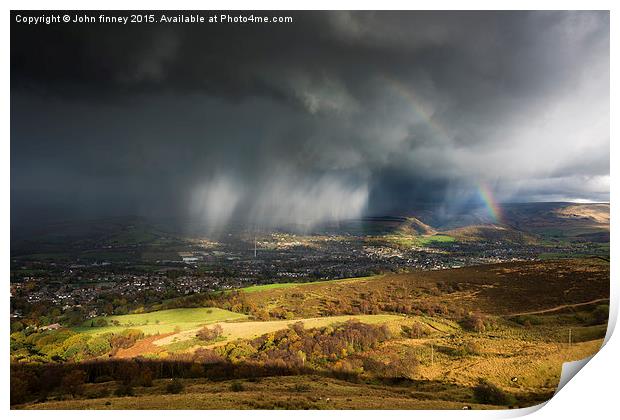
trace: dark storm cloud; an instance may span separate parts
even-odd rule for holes
[[[421,204],[471,200],[480,182],[492,187],[500,200],[609,199],[609,15],[605,12],[427,12],[385,13],[310,12],[293,14],[294,23],[277,25],[27,25],[11,23],[12,206],[15,213],[31,218],[53,213],[99,215],[133,212],[150,215],[190,215],[219,226],[236,217],[253,224],[314,223],[375,213],[406,212]]]

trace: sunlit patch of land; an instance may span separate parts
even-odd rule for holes
[[[73,328],[77,332],[95,335],[110,333],[117,333],[129,328],[142,330],[145,334],[164,334],[176,331],[182,331],[195,329],[203,325],[224,321],[233,321],[247,318],[246,314],[241,314],[218,308],[180,308],[151,312],[95,318],[87,321],[81,327]]]

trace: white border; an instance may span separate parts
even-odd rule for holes
[[[534,10],[538,9],[553,10],[611,10],[611,75],[617,68],[617,43],[615,25],[617,21],[614,6],[617,2],[592,0],[588,1],[539,1],[529,0],[500,2],[473,0],[467,1],[415,2],[399,0],[384,0],[380,2],[341,0],[320,0],[290,3],[270,0],[260,2],[243,0],[201,2],[197,1],[179,0],[172,3],[159,0],[149,0],[123,1],[115,0],[83,2],[67,1],[8,1],[2,24],[2,54],[0,70],[4,77],[2,103],[2,188],[2,234],[0,262],[6,283],[3,287],[2,304],[6,321],[1,324],[0,337],[8,337],[9,331],[8,321],[10,241],[10,228],[9,199],[10,195],[9,68],[10,35],[9,26],[9,10],[45,9],[106,10],[143,10],[176,9],[199,10],[205,9],[220,10],[320,10],[324,9],[355,10],[411,9],[420,10]],[[532,409],[483,412],[477,411],[364,411],[288,412],[266,411],[178,411],[171,413],[163,411],[117,411],[112,415],[124,418],[163,418],[170,415],[193,419],[221,416],[231,419],[285,419],[292,415],[301,419],[321,417],[346,419],[373,418],[383,415],[399,418],[442,419],[465,418],[509,418],[533,412],[529,418],[536,419],[581,418],[607,418],[617,411],[617,380],[620,370],[618,357],[620,346],[617,337],[607,335],[608,341],[601,351],[589,362],[587,367],[572,380],[540,410]],[[9,416],[24,418],[52,417],[64,420],[81,417],[85,413],[76,411],[34,412],[10,411]],[[2,349],[1,382],[3,407],[9,412],[9,374],[8,368],[9,352],[7,339]],[[617,247],[611,246],[611,257],[614,262],[611,266],[611,319],[614,325],[617,318],[619,293],[615,280],[617,276],[616,261]],[[612,75],[611,86],[611,116],[616,108],[617,86]],[[614,157],[618,159],[617,146],[611,141],[611,176],[615,173]],[[612,237],[616,237],[615,221],[618,215],[615,205],[611,205]],[[87,414],[95,418],[107,419],[112,413],[104,411],[94,411]],[[610,130],[612,138],[617,131],[617,125],[612,117]],[[611,196],[614,196],[615,183],[611,182]]]

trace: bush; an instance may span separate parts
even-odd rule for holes
[[[97,336],[88,340],[86,344],[87,349],[92,356],[98,356],[102,355],[106,353],[111,349],[109,341],[105,337],[101,336]]]
[[[293,391],[298,392],[305,392],[310,391],[311,387],[307,384],[303,383],[298,383],[293,386]]]
[[[235,381],[231,384],[230,389],[231,391],[236,392],[240,392],[245,390],[245,389],[244,385],[240,382],[239,381]]]
[[[133,388],[131,384],[121,383],[117,388],[114,393],[117,396],[133,396],[134,392]]]
[[[479,312],[475,312],[467,315],[462,319],[460,323],[463,328],[470,331],[483,332],[487,330],[493,326],[491,319],[484,315]]]
[[[199,330],[196,334],[197,338],[203,341],[210,341],[214,340],[218,338],[222,335],[223,331],[222,327],[219,324],[214,326],[214,327],[210,329],[206,326]]]
[[[126,329],[119,333],[113,335],[110,339],[110,343],[111,347],[116,349],[121,348],[129,348],[133,346],[138,340],[143,338],[144,334],[141,330],[133,329]]]
[[[183,384],[180,380],[175,378],[171,382],[167,384],[166,388],[166,392],[170,394],[177,394],[181,393],[184,389],[184,385]]]
[[[474,397],[479,403],[505,406],[514,404],[514,397],[511,395],[506,393],[493,384],[483,379],[479,379],[478,385],[474,389]]]
[[[402,335],[407,338],[413,338],[417,339],[428,335],[428,331],[423,325],[416,321],[411,327],[405,325],[401,326]]]

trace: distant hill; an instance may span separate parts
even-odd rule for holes
[[[488,225],[475,225],[458,228],[442,232],[443,234],[451,236],[460,241],[468,242],[469,241],[501,241],[522,244],[532,244],[537,242],[538,238],[534,235],[503,225],[490,224]]]
[[[400,233],[410,235],[434,235],[438,232],[434,228],[424,223],[416,217],[407,217],[405,221],[399,226],[398,231]]]
[[[558,217],[566,219],[578,219],[583,221],[587,221],[602,225],[609,225],[610,221],[610,205],[607,203],[598,203],[596,204],[574,204],[564,207],[558,209],[554,212]]]
[[[600,242],[609,242],[609,204],[605,203],[582,204],[572,203],[526,203],[522,204],[502,204],[503,219],[504,223],[523,231],[548,237],[562,239],[586,240]]]

